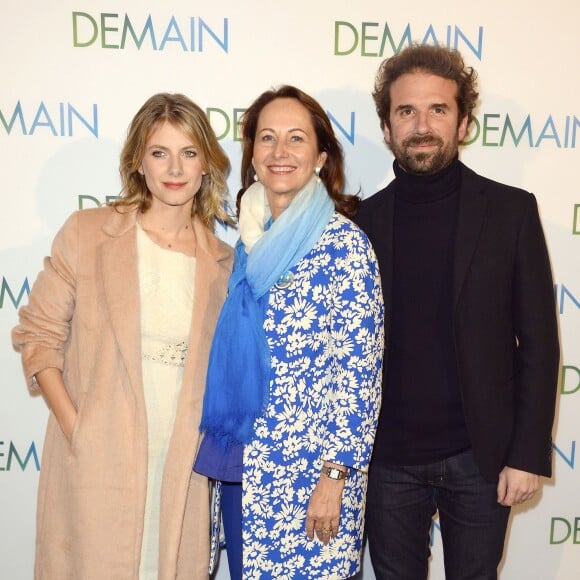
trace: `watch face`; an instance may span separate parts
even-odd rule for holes
[[[348,473],[338,468],[328,466],[324,466],[321,471],[325,475],[329,478],[337,480],[345,479]]]
[[[325,470],[326,476],[332,479],[340,479],[344,476],[342,471],[337,468],[327,467]]]

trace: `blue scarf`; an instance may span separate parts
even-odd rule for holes
[[[229,292],[219,317],[210,353],[200,430],[212,436],[225,451],[233,444],[244,444],[251,439],[255,419],[262,415],[268,401],[271,365],[269,348],[263,326],[270,288],[314,247],[334,213],[334,205],[323,184],[313,178],[275,221],[267,220],[268,214],[263,187],[259,182],[252,185],[243,196],[240,212],[240,227],[241,237],[235,248],[234,267],[228,288]],[[256,207],[258,202],[258,211],[252,212],[251,206]],[[263,222],[256,227],[256,220]]]

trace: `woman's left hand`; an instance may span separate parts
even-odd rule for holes
[[[309,539],[312,540],[315,532],[321,542],[326,545],[329,543],[330,539],[335,537],[338,533],[341,509],[342,495],[345,483],[345,479],[337,480],[333,479],[321,474],[320,478],[311,496],[307,511],[306,526],[306,532]]]

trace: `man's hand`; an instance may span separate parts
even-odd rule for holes
[[[526,501],[532,497],[539,487],[539,476],[525,471],[505,466],[500,473],[497,489],[497,502],[504,506],[512,506]]]

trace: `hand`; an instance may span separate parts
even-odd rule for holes
[[[497,489],[497,502],[504,506],[512,506],[526,501],[532,497],[539,487],[539,476],[525,471],[505,466],[500,473]]]
[[[337,480],[331,479],[324,475],[321,475],[318,483],[312,493],[307,511],[306,526],[306,532],[309,539],[313,540],[315,531],[319,540],[325,545],[338,534],[342,499],[342,494],[346,480]]]
[[[77,418],[78,413],[75,409],[59,419],[57,419],[62,430],[69,444],[72,444],[72,436]]]

